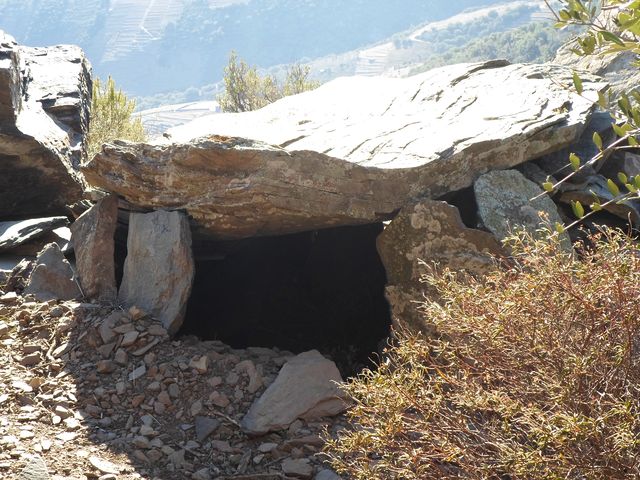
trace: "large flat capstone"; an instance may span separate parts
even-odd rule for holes
[[[435,197],[470,186],[483,172],[511,167],[567,146],[579,137],[593,110],[598,91],[606,86],[593,76],[585,76],[582,97],[571,91],[572,70],[550,65],[511,65],[502,60],[482,63],[449,66],[407,78],[340,78],[313,91],[280,100],[258,111],[238,114],[220,114],[199,119],[169,132],[169,139],[150,144],[119,142],[108,145],[82,169],[90,185],[118,194],[135,207],[185,209],[193,219],[199,234],[228,239],[289,233],[341,225],[369,223],[392,218],[410,199]]]

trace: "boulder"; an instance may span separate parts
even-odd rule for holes
[[[493,257],[503,255],[502,248],[491,234],[483,231],[467,228],[463,223],[456,207],[440,201],[424,200],[405,206],[377,239],[377,248],[387,273],[388,285],[385,292],[392,309],[392,317],[396,326],[402,325],[413,330],[422,330],[426,326],[415,304],[427,290],[420,278],[427,272],[422,263],[435,264],[439,267],[479,275],[486,273],[493,266]]]
[[[32,241],[47,234],[58,228],[67,226],[69,222],[67,218],[63,216],[39,218],[25,220],[0,222],[0,251],[13,249],[18,246]]]
[[[60,46],[45,48],[30,48],[17,45],[13,38],[0,30],[0,218],[19,218],[66,213],[65,205],[79,200],[82,195],[84,183],[78,167],[85,158],[86,135],[88,126],[91,91],[90,66],[80,48],[72,46]]]
[[[51,243],[46,246],[38,255],[35,261],[35,265],[23,293],[26,295],[31,294],[39,301],[58,300],[71,300],[79,298],[82,294],[75,280],[73,270],[56,243]]]
[[[72,241],[75,251],[77,275],[86,298],[109,302],[116,301],[117,291],[115,276],[114,239],[118,215],[118,200],[116,196],[110,195],[100,200],[77,219],[72,226]]]
[[[502,60],[480,63],[449,66],[407,78],[341,78],[328,83],[313,91],[283,99],[255,112],[208,116],[171,131],[167,139],[151,144],[116,142],[109,144],[82,168],[89,184],[118,194],[136,208],[185,209],[195,222],[194,234],[226,239],[291,233],[335,226],[370,223],[391,219],[401,207],[413,198],[434,198],[472,185],[479,175],[489,170],[507,168],[563,148],[579,138],[593,110],[598,91],[606,86],[594,77],[585,76],[583,96],[579,96],[562,86],[571,82],[571,69],[546,65],[511,65]]]
[[[119,300],[126,305],[139,307],[159,320],[170,333],[175,333],[183,322],[195,272],[195,266],[191,249],[191,234],[188,219],[183,213],[175,211],[157,211],[149,213],[134,213],[130,215],[126,257],[122,282],[118,295]]]
[[[536,236],[538,230],[546,226],[553,229],[556,223],[563,223],[555,203],[546,194],[534,199],[543,193],[542,188],[529,180],[521,173],[515,170],[496,170],[480,176],[473,186],[478,207],[478,214],[483,226],[495,235],[498,240],[502,241],[518,228],[523,228],[528,232]],[[565,248],[570,248],[571,244],[569,237],[566,233],[561,233],[560,239]]]
[[[285,429],[298,418],[309,420],[335,415],[343,411],[346,405],[338,383],[343,381],[334,362],[327,359],[314,349],[300,354],[289,360],[281,369],[276,379],[258,399],[254,402],[240,423],[242,428],[247,434],[258,435]]]

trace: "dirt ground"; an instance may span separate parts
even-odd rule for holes
[[[73,480],[99,478],[103,480],[156,479],[282,479],[319,478],[328,480],[339,478],[329,471],[322,454],[323,435],[333,435],[346,425],[343,417],[308,423],[298,420],[285,431],[251,439],[240,430],[239,422],[252,403],[276,377],[280,368],[293,354],[275,349],[255,348],[236,350],[216,341],[202,342],[193,337],[169,338],[162,326],[136,308],[124,311],[98,305],[69,302],[35,303],[9,293],[0,299],[0,478]]]

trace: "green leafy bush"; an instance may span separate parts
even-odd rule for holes
[[[92,101],[88,139],[88,155],[90,159],[100,151],[102,144],[117,139],[123,140],[140,141],[146,140],[146,134],[140,118],[133,118],[133,112],[136,106],[135,101],[129,100],[122,91],[116,89],[115,82],[110,76],[104,85],[98,78],[94,79],[92,97]]]
[[[308,78],[310,71],[309,67],[296,64],[287,69],[286,78],[284,84],[280,85],[277,79],[272,75],[260,76],[257,72],[256,67],[250,67],[232,51],[227,65],[224,70],[225,93],[218,97],[221,109],[226,112],[240,112],[256,110],[265,106],[285,96],[292,95],[317,88],[319,83]]]
[[[437,290],[441,300],[423,303],[424,317],[438,333],[430,336],[400,333],[398,345],[389,351],[377,370],[364,372],[345,387],[355,402],[349,413],[352,425],[326,446],[336,471],[356,480],[389,479],[627,479],[640,478],[640,252],[633,241],[618,233],[608,231],[595,237],[575,255],[562,253],[554,240],[537,240],[523,235],[512,240],[513,258],[482,280],[449,272],[433,274],[427,279]]]

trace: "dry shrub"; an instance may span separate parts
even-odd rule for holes
[[[441,301],[424,303],[425,318],[436,327],[438,334],[433,336],[403,334],[376,371],[365,371],[346,386],[355,403],[349,414],[353,425],[326,447],[334,467],[348,478],[359,479],[621,479],[640,478],[640,255],[632,241],[621,234],[608,231],[591,239],[592,244],[573,257],[560,251],[552,241],[534,240],[523,235],[512,240],[514,259],[481,281],[447,272],[432,275],[429,279],[441,296]]]

